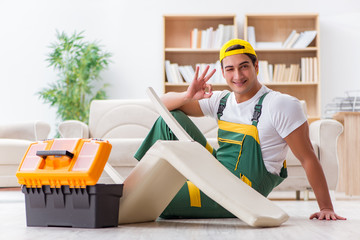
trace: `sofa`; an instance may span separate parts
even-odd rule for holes
[[[83,123],[75,120],[66,121],[61,123],[58,129],[61,137],[68,138],[99,138],[109,140],[113,147],[108,162],[125,178],[129,175],[130,171],[135,167],[138,162],[133,156],[159,115],[149,100],[143,99],[120,99],[118,100],[96,100],[91,102],[89,117],[89,126]],[[335,190],[337,183],[338,169],[337,150],[337,139],[342,131],[342,126],[338,121],[327,119],[316,121],[310,124],[310,137],[315,151],[322,165],[330,189]],[[297,191],[297,196],[299,196],[299,191],[308,191],[311,187],[307,180],[305,172],[300,163],[292,153],[290,149],[286,158],[289,177],[274,190],[280,191]],[[190,117],[199,128],[212,146],[217,148],[217,121],[209,117]],[[306,103],[301,101],[305,112],[306,112]],[[106,173],[103,173],[102,179],[106,179]]]
[[[48,123],[41,121],[32,121],[30,122],[24,122],[4,124],[0,124],[0,187],[16,187],[20,186],[15,175],[23,157],[30,144],[35,141],[42,140],[46,139],[50,131],[50,126]]]

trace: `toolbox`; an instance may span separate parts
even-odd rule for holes
[[[123,184],[97,184],[111,151],[111,144],[107,141],[96,139],[53,139],[32,143],[29,147],[24,156],[20,164],[16,175],[20,184],[22,184],[22,191],[25,195],[26,215],[27,226],[54,226],[88,228],[115,227],[118,225],[118,219],[119,203],[123,188]]]

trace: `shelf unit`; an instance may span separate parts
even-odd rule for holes
[[[317,65],[318,82],[303,83],[299,82],[280,82],[263,83],[273,90],[289,94],[296,97],[301,100],[305,100],[307,104],[307,109],[310,122],[320,118],[320,37],[318,14],[246,14],[244,22],[244,39],[247,40],[247,32],[248,26],[255,26],[256,41],[262,41],[266,42],[277,41],[283,42],[289,35],[292,30],[299,32],[311,30],[316,30],[317,34],[315,39],[307,48],[299,49],[255,49],[257,53],[259,60],[266,60],[271,64],[277,64],[284,63],[288,66],[291,64],[300,64],[303,57],[317,57]],[[192,65],[194,69],[197,63],[215,63],[219,57],[219,49],[191,49],[191,32],[194,28],[203,29],[210,27],[217,28],[219,24],[230,25],[234,25],[234,37],[238,38],[237,28],[236,15],[231,14],[229,15],[164,15],[164,67],[165,65],[165,60],[182,65]],[[186,90],[188,86],[186,82],[178,84],[170,83],[166,82],[165,66],[164,68],[164,92],[176,91],[177,92]],[[213,84],[213,90],[220,90],[226,89],[230,90],[226,84]]]
[[[244,39],[248,40],[248,26],[254,26],[256,39],[257,42],[284,42],[291,32],[292,30],[296,30],[298,33],[310,30],[317,30],[317,35],[307,48],[297,49],[255,49],[259,60],[267,60],[271,64],[280,64],[284,63],[288,66],[291,64],[301,64],[301,58],[306,57],[317,57],[317,77],[318,81],[309,83],[295,82],[284,82],[280,83],[274,82],[264,84],[273,90],[288,94],[296,97],[300,100],[305,100],[307,104],[307,110],[309,117],[309,122],[320,118],[320,44],[320,36],[318,14],[246,14],[244,22]]]
[[[191,65],[195,70],[195,65],[198,63],[215,63],[219,58],[219,49],[191,49],[191,31],[195,28],[202,30],[212,27],[216,29],[219,24],[230,25],[234,25],[234,36],[238,37],[237,30],[236,15],[232,14],[227,15],[165,15],[163,20],[164,24],[164,67],[165,65],[165,60],[170,60],[170,62],[179,64],[180,65]],[[167,82],[166,80],[165,67],[164,68],[164,92],[177,91],[175,92],[185,91],[189,87],[187,83],[176,84]],[[228,89],[226,84],[213,84],[215,90]]]

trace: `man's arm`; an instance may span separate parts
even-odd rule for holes
[[[166,107],[167,107],[169,111],[176,109],[179,109],[189,116],[203,116],[203,114],[199,104],[198,100],[196,100],[190,99],[186,97],[187,92],[169,92],[165,94],[164,94],[161,99]]]
[[[347,219],[335,214],[332,203],[330,197],[328,188],[324,173],[320,164],[320,163],[315,154],[309,137],[309,129],[308,124],[306,121],[305,123],[288,135],[285,140],[294,154],[300,161],[305,171],[310,184],[315,194],[320,210],[320,212],[315,213],[310,216],[310,219],[314,218],[330,220],[343,220]]]
[[[206,75],[210,66],[207,66],[203,73],[198,77],[199,71],[199,67],[196,68],[194,79],[188,88],[186,92],[170,92],[163,95],[161,99],[166,107],[170,110],[179,109],[188,115],[193,116],[203,116],[198,100],[211,97],[212,93],[212,86],[206,82],[213,76],[214,72],[215,74],[215,69]]]

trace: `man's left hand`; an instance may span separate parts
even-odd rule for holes
[[[347,219],[338,215],[331,209],[323,209],[319,212],[317,212],[311,215],[310,218],[311,219],[318,218],[316,219],[323,220],[345,220]]]

